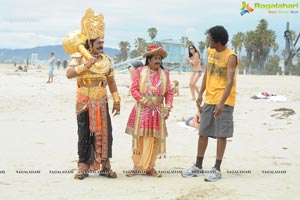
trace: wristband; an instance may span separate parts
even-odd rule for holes
[[[77,66],[74,68],[76,73],[79,74],[80,74],[86,70],[87,69],[84,64]]]
[[[114,103],[119,103],[121,101],[121,97],[119,96],[118,92],[114,92],[113,91],[112,96]]]

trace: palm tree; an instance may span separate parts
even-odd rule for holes
[[[147,45],[147,43],[145,39],[141,38],[136,38],[134,44],[136,49],[139,54],[141,55],[145,52]]]
[[[231,41],[232,45],[234,49],[235,53],[241,52],[243,44],[244,38],[244,34],[241,32],[236,33],[238,34],[233,35],[233,37]]]
[[[143,55],[137,50],[135,48],[134,50],[130,52],[130,57],[133,58]]]
[[[274,56],[275,54],[279,48],[279,45],[276,43],[274,43],[272,47],[273,52]]]
[[[204,50],[206,47],[206,42],[200,41],[198,44],[198,46],[201,56],[202,59],[203,57],[202,58]]]
[[[128,51],[129,51],[131,47],[129,43],[130,42],[125,41],[121,41],[119,44],[120,52],[122,61],[126,61],[128,57]]]
[[[275,31],[268,29],[268,22],[264,19],[260,19],[259,23],[254,31],[249,31],[245,34],[244,38],[244,42],[243,44],[246,50],[247,54],[247,58],[246,67],[254,67],[257,71],[258,75],[265,72],[265,65],[268,58],[268,56],[271,50],[275,51],[277,47],[277,45],[275,41],[276,37]],[[234,42],[232,46],[236,45]]]
[[[255,43],[254,60],[258,70],[259,75],[260,74],[264,71],[265,71],[265,64],[272,46],[276,43],[275,42],[276,36],[275,31],[271,30],[268,29],[268,23],[265,19],[261,19],[255,31]]]
[[[180,39],[181,43],[186,47],[188,47],[188,46],[193,44],[193,42],[189,40],[187,36],[182,36]]]
[[[122,60],[121,53],[118,53],[120,54],[115,55],[113,59],[115,64],[121,62]]]
[[[156,36],[158,31],[157,30],[155,27],[152,27],[148,29],[149,36],[151,39],[152,41]]]
[[[233,37],[231,41],[232,45],[234,49],[235,53],[239,52],[238,55],[239,61],[240,59],[240,57],[243,45],[244,37],[245,37],[243,33],[241,32],[236,33],[238,34],[233,35]]]
[[[246,54],[246,62],[245,66],[246,70],[251,70],[253,65],[252,63],[252,59],[254,50],[254,39],[255,35],[254,31],[248,31],[245,35],[244,41],[244,45],[246,52],[247,56]]]

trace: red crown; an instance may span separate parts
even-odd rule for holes
[[[144,58],[145,57],[152,55],[158,55],[162,56],[162,58],[163,60],[166,56],[167,58],[167,52],[164,50],[162,45],[157,43],[153,43],[155,44],[150,44],[147,46],[147,50],[144,54]]]
[[[147,51],[153,51],[151,50],[157,49],[161,47],[162,49],[162,45],[160,44],[151,44],[147,46]]]

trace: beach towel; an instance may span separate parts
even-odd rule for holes
[[[199,130],[195,128],[187,125],[186,126],[185,122],[178,122],[177,124],[181,127],[182,127],[189,130],[190,131],[197,131]]]

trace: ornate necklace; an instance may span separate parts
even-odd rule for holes
[[[151,70],[148,66],[147,75],[147,86],[151,93],[153,96],[153,94],[161,84],[162,74],[161,72],[160,74],[160,78],[159,82],[155,85],[154,86],[150,78],[150,73],[151,71],[154,72],[154,70]]]

